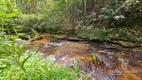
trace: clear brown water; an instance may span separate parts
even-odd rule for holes
[[[50,36],[40,40],[29,41],[25,42],[27,43],[27,48],[25,49],[29,49],[34,48],[35,51],[39,51],[43,53],[45,57],[49,56],[53,56],[54,57],[54,61],[57,65],[61,66],[63,65],[73,67],[77,64],[80,68],[81,69],[88,74],[90,74],[88,80],[142,80],[142,53],[139,49],[139,52],[134,52],[130,50],[127,50],[122,48],[118,48],[111,46],[113,48],[108,48],[109,45],[110,47],[110,44],[96,43],[83,42],[79,42],[61,41],[53,42],[52,38]],[[92,55],[93,51],[96,55],[96,58],[98,59],[95,60]]]

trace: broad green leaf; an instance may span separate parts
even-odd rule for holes
[[[29,55],[28,57],[23,60],[21,66],[23,67],[25,63],[32,55]]]
[[[62,13],[64,12],[59,10],[58,13],[60,14],[64,14]]]
[[[96,55],[93,51],[92,56],[95,61],[96,59]]]
[[[23,46],[19,48],[18,51],[18,58],[20,58],[22,53],[26,46],[27,45],[21,45]]]
[[[16,13],[9,13],[11,14],[7,14],[6,17],[7,18],[11,18],[16,16]]]
[[[10,64],[19,65],[15,59],[9,59],[8,61]]]
[[[17,27],[15,24],[14,28],[16,29],[20,29],[24,27],[19,25]]]
[[[62,3],[64,2],[61,1],[57,2],[56,6],[57,5],[59,7],[60,7],[64,4]]]
[[[48,66],[43,65],[42,67],[47,73],[49,71],[47,67]]]
[[[10,47],[9,47],[11,52],[13,53],[13,56],[15,51],[14,45],[15,47],[15,39],[13,39],[13,40]]]
[[[32,31],[34,35],[34,39],[35,39],[39,36],[38,32],[32,29]]]
[[[13,27],[14,32],[17,34],[18,34],[17,30]]]
[[[5,31],[8,29],[2,28],[0,28],[0,30]]]
[[[0,17],[5,15],[4,14],[4,13],[0,11]]]

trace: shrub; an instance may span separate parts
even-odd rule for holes
[[[52,58],[43,59],[41,55],[41,53],[36,53],[38,54],[33,54],[26,62],[24,65],[25,69],[26,67],[25,73],[19,66],[12,64],[14,63],[9,63],[12,65],[6,66],[8,67],[4,69],[1,75],[2,80],[26,80],[24,79],[29,80],[77,80],[78,77],[76,76],[74,72],[72,72],[68,71],[68,68],[66,67],[59,67],[55,64],[53,63]],[[23,59],[24,59],[29,55],[25,55],[20,58]],[[1,64],[3,64],[2,62]]]
[[[0,80],[77,80],[79,77],[78,73],[80,73],[76,71],[79,71],[79,68],[77,68],[78,70],[67,67],[61,66],[63,67],[59,67],[53,62],[53,58],[52,57],[44,58],[43,57],[41,53],[37,53],[29,51],[25,51],[24,53],[24,47],[26,46],[19,46],[15,44],[15,40],[13,39],[12,41],[8,40],[5,40],[4,36],[0,36],[0,44],[3,46],[0,46]]]

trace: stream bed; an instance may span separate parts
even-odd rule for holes
[[[78,65],[81,70],[82,70],[88,74],[88,77],[86,74],[85,76],[89,78],[86,80],[142,80],[142,52],[141,48],[139,51],[134,51],[130,49],[117,48],[113,46],[111,45],[113,44],[101,43],[92,42],[82,41],[75,42],[64,40],[58,40],[54,41],[51,36],[39,40],[27,41],[26,42],[27,45],[26,50],[29,50],[33,48],[35,52],[41,51],[39,52],[43,53],[44,57],[52,56],[54,61],[58,66],[63,66],[61,65],[73,67],[76,65]],[[24,42],[17,42],[19,45],[23,43]],[[85,80],[87,79],[82,79]]]

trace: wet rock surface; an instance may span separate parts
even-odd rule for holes
[[[41,40],[36,40],[32,42],[28,42],[27,45],[27,49],[35,48],[36,47],[35,51],[39,51],[43,53],[45,57],[49,56],[53,56],[54,60],[55,63],[60,66],[64,65],[67,66],[73,67],[77,64],[80,68],[81,69],[88,74],[90,74],[89,79],[90,80],[142,80],[142,52],[140,49],[139,52],[135,52],[130,50],[129,51],[125,49],[119,48],[113,48],[114,47],[109,45],[111,44],[97,43],[93,43],[79,42],[61,41],[56,42],[52,42],[52,38],[45,38]],[[97,54],[95,55],[96,59],[93,58],[92,53],[93,53]],[[108,48],[108,46],[111,47],[111,48]]]

